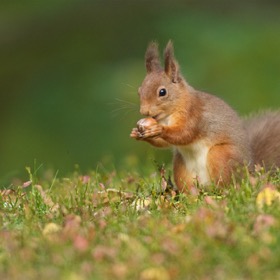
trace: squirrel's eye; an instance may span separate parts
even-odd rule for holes
[[[165,88],[163,88],[159,90],[159,95],[160,97],[165,96],[167,92]]]

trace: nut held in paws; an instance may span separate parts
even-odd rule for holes
[[[145,128],[152,125],[157,123],[157,121],[155,119],[151,118],[142,118],[144,119],[140,119],[137,123],[137,127],[140,133],[141,131],[141,133],[144,132]]]

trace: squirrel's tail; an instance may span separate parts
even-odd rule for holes
[[[272,168],[279,167],[280,169],[280,111],[268,111],[252,117],[245,120],[245,126],[247,130],[249,138],[251,148],[252,156],[254,164],[258,164],[263,165],[268,171]]]

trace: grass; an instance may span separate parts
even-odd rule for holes
[[[50,176],[47,171],[38,176],[39,171],[28,168],[29,179],[26,183],[18,182],[1,191],[0,200],[0,279],[143,279],[280,279],[280,205],[279,201],[280,172],[273,176],[259,169],[254,176],[248,176],[240,184],[236,183],[222,189],[214,186],[206,190],[196,187],[187,195],[177,195],[171,191],[162,193],[162,188],[167,187],[163,169],[156,173],[152,168],[145,176],[118,171],[108,172],[92,172],[86,175],[75,172],[68,178],[59,178],[58,174]]]

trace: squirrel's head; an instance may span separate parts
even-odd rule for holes
[[[179,66],[174,57],[173,45],[171,41],[169,41],[164,52],[164,68],[161,67],[157,43],[153,42],[149,44],[146,53],[145,58],[147,74],[141,86],[138,91],[140,98],[140,114],[148,116],[155,118],[158,121],[164,120],[178,109],[178,105],[181,103],[180,101],[185,94],[186,96],[186,91],[187,85],[180,73]]]

